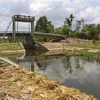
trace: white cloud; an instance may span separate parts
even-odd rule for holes
[[[100,0],[89,0],[91,3],[91,1],[96,2],[100,2]]]
[[[22,14],[31,15],[36,17],[36,21],[40,16],[46,15],[48,19],[52,21],[52,22],[55,26],[59,26],[62,25],[66,17],[69,17],[70,14],[74,14],[75,18],[75,20],[80,20],[82,16],[85,20],[86,19],[87,23],[99,23],[100,19],[99,20],[100,13],[99,15],[100,9],[100,7],[98,6],[94,6],[89,4],[92,2],[93,3],[97,2],[95,3],[100,3],[100,0],[0,0],[0,16],[3,15],[11,15],[9,16],[16,14]],[[6,23],[8,23],[7,20]],[[1,30],[1,26],[0,28]]]

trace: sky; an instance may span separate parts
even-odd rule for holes
[[[14,15],[19,14],[35,16],[35,24],[41,15],[42,16],[46,15],[49,21],[53,22],[52,23],[55,27],[59,27],[59,26],[63,25],[65,18],[68,18],[70,14],[73,14],[75,17],[74,21],[74,25],[77,20],[81,20],[81,18],[84,18],[86,24],[94,23],[96,24],[100,23],[100,0],[0,0],[0,30],[6,30],[7,26],[11,20],[11,17]],[[19,26],[22,30],[23,29],[27,28],[28,24],[26,25],[23,24],[25,23],[20,23]]]

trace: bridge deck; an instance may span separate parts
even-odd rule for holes
[[[47,38],[51,37],[58,38],[56,37],[60,38],[64,38],[64,39],[68,37],[68,35],[63,35],[50,33],[44,33],[38,32],[34,32],[35,37],[36,36],[38,36],[42,37],[40,36],[45,37],[49,37]],[[31,34],[31,32],[25,31],[18,31],[17,33],[16,31],[16,36],[30,36]],[[12,31],[10,31],[6,32],[6,35],[5,32],[2,31],[1,30],[0,35],[1,37],[5,35],[5,36],[12,36]]]
[[[19,15],[14,15],[13,18],[15,21],[26,22],[31,22],[35,20],[35,17],[31,16]]]

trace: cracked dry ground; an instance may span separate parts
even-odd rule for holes
[[[85,93],[81,93],[78,89],[70,88],[63,86],[59,83],[48,79],[48,78],[34,72],[28,70],[20,66],[17,67],[13,66],[9,66],[5,67],[0,67],[0,100],[97,100],[97,99],[90,95],[86,95]]]

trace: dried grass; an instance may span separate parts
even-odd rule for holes
[[[41,75],[37,73],[29,71],[24,68],[19,66],[20,67],[9,66],[7,67],[0,67],[0,100],[31,100],[98,100],[91,95],[87,95],[83,93],[81,93],[78,89],[70,88],[66,87],[62,85],[58,82],[53,81],[48,79],[48,78]]]

